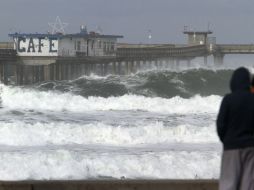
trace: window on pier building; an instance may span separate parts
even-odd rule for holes
[[[103,45],[103,51],[106,52],[106,42],[104,42]]]
[[[102,44],[101,40],[98,40],[98,45],[100,50],[102,48]]]
[[[111,42],[111,51],[114,51],[115,49],[115,43],[113,42]]]
[[[82,50],[81,49],[81,42],[79,41],[76,42],[77,50],[78,51]]]
[[[110,50],[110,42],[107,42],[107,52],[111,51]]]
[[[91,49],[94,49],[94,45],[95,41],[93,40],[92,39],[91,45]]]

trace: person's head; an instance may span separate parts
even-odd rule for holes
[[[231,90],[232,92],[237,91],[243,91],[247,90],[248,91],[250,90],[251,82],[250,72],[246,68],[242,67],[236,69],[233,74],[231,78],[230,85]]]

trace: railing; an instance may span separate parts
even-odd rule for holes
[[[14,43],[12,42],[0,42],[0,49],[14,49]]]
[[[14,60],[18,57],[15,56],[17,55],[16,50],[14,50],[14,43],[12,42],[0,42],[0,61],[10,60]]]
[[[11,60],[16,59],[16,54],[17,54],[15,50],[13,49],[0,49],[0,60]]]
[[[234,45],[234,44],[231,45],[227,44],[218,44],[220,45],[216,45],[217,52],[218,51],[222,53],[229,54],[254,54],[254,44],[238,44]]]
[[[175,57],[191,57],[200,56],[204,55],[208,53],[207,46],[205,45],[198,45],[194,46],[174,47],[155,47],[129,48],[118,48],[117,51],[117,58],[137,58],[141,59],[150,58],[156,58]]]

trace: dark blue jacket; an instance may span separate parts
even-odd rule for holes
[[[248,147],[254,147],[254,95],[250,91],[250,74],[248,70],[244,68],[239,68],[233,73],[230,84],[231,93],[226,95],[223,99],[221,105],[217,120],[217,129],[218,135],[224,146],[224,150],[231,149],[236,149]]]

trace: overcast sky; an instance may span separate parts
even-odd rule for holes
[[[184,26],[186,25],[193,29],[200,30],[206,30],[210,22],[210,27],[215,33],[211,35],[216,37],[218,43],[254,43],[254,0],[0,0],[0,41],[6,41],[8,38],[8,33],[17,32],[33,33],[34,32],[43,33],[50,30],[48,23],[55,21],[56,16],[60,16],[61,20],[70,24],[66,29],[66,33],[74,33],[79,32],[79,28],[81,24],[87,25],[89,31],[95,30],[98,25],[102,28],[104,34],[115,34],[124,35],[124,39],[120,41],[136,43],[148,43],[148,30],[152,30],[152,43],[185,43],[186,38],[182,33]]]

